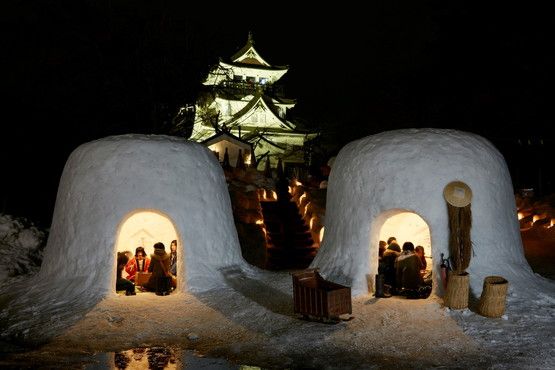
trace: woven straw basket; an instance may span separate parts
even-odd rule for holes
[[[489,276],[484,279],[483,289],[478,306],[478,312],[485,317],[496,318],[501,317],[504,313],[505,310],[506,296],[508,288],[508,281],[502,277],[498,276]]]
[[[460,275],[449,271],[446,293],[444,297],[444,302],[446,306],[452,309],[463,309],[468,307],[469,285],[469,277],[468,272]]]

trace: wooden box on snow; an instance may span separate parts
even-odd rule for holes
[[[135,279],[135,285],[138,286],[142,286],[148,282],[152,273],[148,272],[140,272],[136,274]]]
[[[301,314],[305,317],[309,315],[324,319],[338,319],[341,314],[352,314],[351,292],[351,288],[323,279],[319,274],[317,269],[309,269],[296,273],[292,273],[293,287],[294,312]]]

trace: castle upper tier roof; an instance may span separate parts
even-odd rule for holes
[[[247,64],[252,66],[251,67],[266,69],[279,70],[286,70],[289,68],[286,66],[274,66],[267,62],[258,52],[254,47],[254,41],[251,33],[249,31],[248,39],[245,45],[241,49],[231,56],[231,64],[238,65],[238,66]]]

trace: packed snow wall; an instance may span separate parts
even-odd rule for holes
[[[511,179],[504,158],[488,140],[474,134],[452,130],[430,129],[409,129],[384,132],[355,141],[345,146],[336,158],[329,177],[326,210],[325,235],[319,252],[311,266],[320,268],[321,273],[329,279],[352,286],[353,295],[367,293],[377,271],[379,235],[382,226],[388,218],[401,212],[414,212],[425,220],[430,230],[430,235],[435,293],[442,294],[439,278],[440,253],[448,255],[449,230],[446,203],[443,196],[444,187],[455,179],[468,184],[473,194],[471,205],[472,217],[471,233],[473,252],[469,269],[472,292],[480,295],[484,277],[490,275],[502,275],[512,283],[516,283],[533,274],[524,256]]]
[[[138,210],[151,210],[161,212],[173,222],[180,239],[178,254],[185,265],[180,271],[184,275],[178,276],[179,286],[191,290],[205,290],[218,286],[221,282],[220,268],[243,263],[236,231],[234,224],[229,196],[222,168],[212,153],[203,146],[185,140],[163,136],[126,135],[110,137],[82,145],[73,152],[67,162],[60,182],[50,235],[45,251],[40,277],[62,281],[80,276],[83,285],[91,284],[91,289],[100,289],[106,293],[115,291],[116,255],[115,246],[119,226],[129,213]],[[169,240],[165,248],[169,253]]]

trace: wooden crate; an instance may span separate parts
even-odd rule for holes
[[[292,274],[293,282],[293,288],[294,312],[307,316],[313,316],[321,319],[338,320],[340,315],[352,313],[351,288],[323,279],[319,274],[317,269],[311,269]]]
[[[152,273],[148,272],[138,272],[135,276],[135,285],[138,286],[142,286],[147,283]]]

